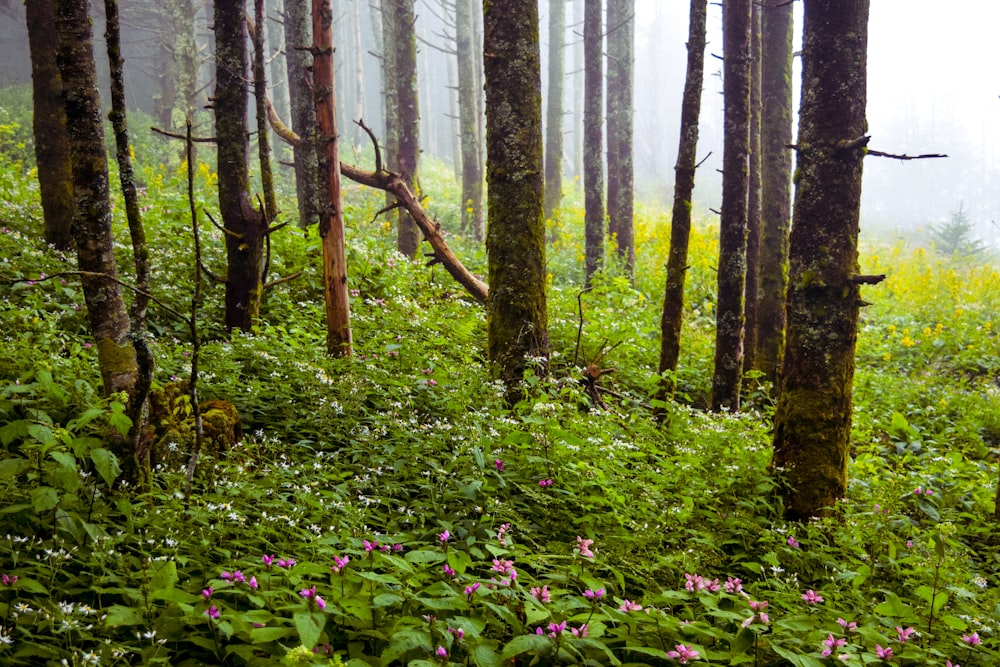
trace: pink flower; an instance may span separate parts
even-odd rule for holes
[[[551,487],[553,483],[553,479],[542,479],[538,481],[538,485],[542,488]]]
[[[314,603],[316,604],[317,608],[321,610],[325,610],[326,606],[325,600],[321,596],[316,595],[313,599]]]
[[[961,667],[961,665],[957,663],[953,663],[949,660],[946,660],[946,664],[945,667]]]
[[[699,656],[699,652],[682,644],[677,644],[675,649],[666,653],[667,657],[672,660],[676,660],[681,664],[686,664],[691,660],[697,660]]]
[[[460,641],[464,639],[464,630],[461,628],[457,628],[457,629],[449,627],[447,631],[452,634],[456,637],[456,639]]]
[[[878,643],[875,647],[877,657],[883,661],[887,661],[891,659],[893,655],[893,650],[889,647],[882,648]]]
[[[478,581],[464,588],[464,594],[471,598],[472,595],[479,589],[481,585]]]
[[[438,538],[441,543],[447,543],[451,537],[449,529],[439,534]]]
[[[815,605],[824,602],[824,598],[822,596],[811,589],[808,589],[801,597],[807,604],[811,605]]]
[[[504,461],[498,458],[494,462],[497,472],[503,473],[504,469]]]
[[[499,542],[502,546],[507,546],[507,540],[506,533],[511,529],[512,523],[503,523],[499,529],[497,534],[497,538]]]
[[[214,587],[210,586],[200,592],[206,600],[210,599],[214,592]]]
[[[290,569],[295,566],[296,562],[294,558],[288,558],[275,561],[275,565],[282,568],[286,569]]]
[[[443,570],[446,576],[450,577],[454,577],[456,575],[456,571],[452,568],[446,563],[443,566]]]
[[[572,635],[579,638],[586,638],[589,634],[589,628],[587,624],[583,624],[578,628],[570,628]]]
[[[370,552],[375,551],[378,547],[378,540],[369,541],[366,539],[363,540],[363,545],[366,552]]]
[[[628,613],[634,611],[642,611],[643,607],[639,604],[631,601],[625,598],[619,608],[620,611]]]
[[[742,583],[740,578],[736,578],[728,577],[726,583],[724,584],[726,592],[732,594],[742,591]]]
[[[857,633],[859,629],[856,622],[848,622],[842,618],[838,618],[837,621],[840,626],[846,631],[850,633]]]
[[[970,635],[965,635],[963,634],[961,638],[963,642],[970,646],[977,646],[981,644],[981,639],[977,632],[974,632]]]
[[[769,605],[768,601],[755,601],[748,598],[748,604],[752,610],[757,611],[761,611]]]
[[[551,600],[550,592],[547,585],[540,587],[532,587],[530,590],[530,594],[537,600],[543,603],[547,603]]]
[[[800,543],[793,537],[795,536],[789,536],[787,540],[788,547],[789,546],[793,548],[798,548],[800,547]]]
[[[826,648],[820,654],[825,657],[828,657],[838,649],[846,644],[846,639],[840,638],[835,638],[832,634],[828,634],[828,637],[822,641],[822,645]]]
[[[252,576],[247,582],[251,590],[256,590],[260,587],[258,583],[255,576]]]
[[[221,615],[219,609],[214,605],[213,605],[203,613],[211,619],[218,619]]]
[[[442,658],[446,658],[448,655],[448,651],[442,646],[438,646],[435,653],[438,657]]]
[[[701,590],[706,586],[703,577],[696,574],[692,575],[688,573],[684,574],[686,580],[685,587],[687,591],[694,592]]]
[[[587,598],[593,601],[597,601],[604,596],[606,592],[604,588],[601,588],[597,590],[585,590],[583,594],[585,598]]]
[[[548,633],[551,638],[556,638],[560,634],[565,631],[567,626],[567,622],[565,620],[558,624],[554,623],[550,623],[548,626],[549,633]]]
[[[595,553],[589,548],[595,541],[592,539],[585,539],[580,536],[576,536],[577,544],[577,549],[581,557],[593,559],[595,558]]]
[[[334,558],[334,566],[331,567],[331,569],[334,574],[339,574],[347,566],[350,561],[350,556],[345,556],[343,557],[335,555]]]
[[[909,627],[905,629],[901,627],[897,626],[896,628],[897,636],[897,640],[901,643],[905,643],[910,637],[916,633],[916,631],[913,627]]]

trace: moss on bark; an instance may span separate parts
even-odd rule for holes
[[[419,108],[417,70],[417,54],[414,7],[413,0],[390,0],[395,38],[387,47],[394,49],[393,61],[396,74],[395,93],[397,140],[395,163],[397,169],[412,191],[419,195],[418,179],[419,143]],[[415,258],[421,239],[419,229],[413,220],[405,210],[399,209],[397,225],[397,250],[409,258]]]
[[[545,247],[542,193],[542,155],[540,63],[537,3],[530,0],[484,0],[484,37],[487,125],[487,177],[489,194],[487,244],[490,291],[487,303],[488,355],[498,375],[515,394],[530,358],[539,359],[543,371],[547,361],[548,343],[545,285]]]
[[[563,128],[563,110],[565,59],[565,37],[566,23],[565,12],[566,0],[550,0],[549,5],[548,28],[549,49],[548,54],[548,92],[546,102],[544,188],[544,218],[557,222],[562,198]]]
[[[458,88],[461,162],[462,166],[462,230],[473,234],[477,241],[483,241],[485,233],[483,195],[482,134],[480,129],[481,101],[482,93],[478,73],[481,61],[481,52],[474,40],[475,26],[474,14],[479,11],[475,6],[477,0],[456,0],[456,56],[458,67]]]
[[[617,254],[630,278],[634,282],[635,253],[633,224],[634,174],[633,133],[633,81],[635,0],[607,0],[607,126],[608,206],[609,234],[615,239]]]
[[[603,42],[601,0],[584,0],[584,64],[585,96],[583,114],[584,145],[583,150],[583,174],[585,217],[585,279],[588,286],[593,274],[602,269],[604,264],[606,215],[604,194],[603,149]]]
[[[776,409],[773,465],[787,476],[788,485],[784,492],[786,516],[799,521],[828,512],[846,490],[855,352],[860,296],[857,282],[859,215],[865,137],[866,75],[868,0],[811,0],[806,4],[803,53],[803,88],[799,136],[799,176],[790,241],[790,281],[787,304],[788,326],[781,388]]]

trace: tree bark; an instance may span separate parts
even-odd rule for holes
[[[303,228],[319,224],[321,205],[318,188],[319,182],[317,175],[319,171],[315,136],[316,130],[316,114],[312,88],[312,57],[307,50],[312,42],[309,24],[310,11],[309,0],[285,0],[284,29],[285,33],[287,73],[291,113],[291,126],[294,132],[304,140],[293,146],[296,188],[299,218],[299,226]]]
[[[697,142],[704,69],[704,54],[706,43],[707,0],[691,0],[689,26],[687,68],[682,104],[679,148],[675,169],[675,181],[666,282],[661,323],[661,344],[659,369],[662,379],[658,389],[658,399],[663,400],[673,397],[675,389],[675,375],[678,365],[684,305],[684,287],[687,269],[691,221],[692,197],[695,182]]]
[[[351,356],[352,351],[343,212],[341,200],[341,187],[339,163],[333,48],[333,22],[331,6],[327,0],[313,0],[312,7],[313,41],[313,68],[316,86],[316,116],[319,124],[318,133],[319,174],[325,205],[320,221],[319,233],[322,240],[327,327],[327,353],[336,356]]]
[[[548,94],[546,102],[544,186],[544,216],[547,221],[551,221],[553,230],[558,230],[559,210],[562,198],[563,130],[563,107],[565,64],[566,0],[549,0],[548,37],[549,42],[548,57]]]
[[[277,216],[278,212],[273,173],[271,163],[271,147],[268,130],[266,52],[265,54],[266,33],[264,0],[254,0],[254,19],[252,36],[253,50],[253,77],[259,166],[265,207],[266,219],[272,222]]]
[[[723,9],[724,33],[724,127],[723,186],[719,249],[715,353],[712,387],[712,409],[739,410],[743,352],[747,212],[750,91],[750,56],[751,0],[724,0]]]
[[[385,42],[386,50],[393,50],[392,59],[395,72],[394,98],[397,140],[396,150],[391,162],[414,192],[418,192],[419,119],[416,36],[413,0],[389,0],[393,39]],[[397,251],[412,259],[416,256],[420,240],[419,229],[406,211],[400,209],[397,224]]]
[[[247,103],[247,35],[244,0],[216,0],[214,8],[214,31],[216,39],[216,87],[213,108],[215,112],[218,165],[219,206],[225,232],[228,271],[225,287],[225,325],[227,329],[250,330],[258,317],[263,289],[263,250],[267,224],[265,217],[252,206],[249,189]]]
[[[605,218],[603,157],[603,89],[601,0],[586,0],[584,12],[584,45],[585,77],[583,178],[585,211],[585,282],[588,287],[594,274],[603,268],[605,244]]]
[[[866,70],[869,0],[806,0],[804,13],[803,82],[798,143],[798,175],[790,243],[790,278],[787,306],[788,322],[781,391],[776,405],[773,466],[788,482],[783,487],[785,514],[791,520],[802,520],[828,513],[846,489],[852,409],[852,391],[860,297],[858,253],[859,217],[863,160],[866,144]]]
[[[39,185],[44,221],[44,241],[60,250],[72,249],[73,242],[71,228],[74,214],[73,181],[68,130],[66,124],[66,113],[62,98],[63,85],[57,62],[57,42],[51,37],[55,18],[53,0],[35,0],[25,4],[26,20],[32,68],[33,98],[33,132]]]
[[[135,350],[129,338],[130,322],[117,280],[118,275],[113,250],[110,188],[101,109],[98,91],[88,0],[58,0],[55,4],[55,25],[58,43],[58,61],[62,82],[72,164],[75,206],[73,229],[79,269],[87,274],[81,278],[91,332],[96,342],[104,395],[132,391],[138,372]]]
[[[487,304],[488,357],[508,389],[508,399],[514,400],[520,392],[519,385],[529,364],[534,363],[536,372],[545,372],[548,358],[547,311],[545,289],[545,235],[543,209],[540,57],[538,8],[536,0],[484,0],[484,47],[487,126],[486,130],[488,199],[487,253],[490,289]]]
[[[462,230],[473,234],[477,242],[482,242],[484,238],[483,177],[481,138],[479,127],[481,87],[477,86],[477,61],[481,61],[481,47],[474,41],[475,32],[474,28],[475,0],[456,0],[456,57],[458,68],[459,115],[462,174]]]
[[[788,238],[791,214],[791,156],[793,103],[792,94],[793,19],[792,5],[780,0],[768,0],[762,11],[762,67],[761,76],[762,98],[761,133],[762,162],[761,167],[761,206],[760,283],[755,366],[775,388],[779,387],[779,372],[784,352],[785,302],[788,280]]]
[[[634,89],[633,84],[635,8],[635,0],[607,0],[607,123],[608,207],[609,233],[616,241],[617,253],[630,280],[634,285],[635,253],[633,219],[634,181],[633,126]]]
[[[749,177],[747,214],[745,304],[745,329],[743,370],[755,369],[758,313],[761,211],[761,89],[761,5],[755,1],[752,5],[751,32],[750,89],[749,158]]]

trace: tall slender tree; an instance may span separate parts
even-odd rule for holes
[[[33,99],[33,135],[39,185],[44,221],[45,242],[63,250],[71,249],[73,242],[71,229],[74,212],[73,185],[69,138],[62,96],[63,86],[57,62],[57,41],[52,39],[52,30],[55,20],[53,0],[35,0],[25,4],[26,21],[32,69]]]
[[[684,305],[684,288],[687,269],[691,221],[692,195],[695,183],[697,142],[704,69],[704,54],[706,42],[707,0],[691,0],[689,15],[689,32],[687,44],[687,68],[682,102],[679,146],[675,169],[675,183],[671,222],[671,231],[663,309],[661,321],[661,343],[659,371],[663,378],[658,391],[658,398],[665,399],[673,396],[675,388],[674,374],[677,370]]]
[[[389,0],[394,39],[385,43],[385,48],[393,51],[392,58],[395,74],[394,95],[397,141],[394,165],[412,191],[419,194],[418,179],[418,160],[420,151],[416,32],[413,0]],[[419,229],[408,212],[401,208],[398,213],[397,232],[397,250],[408,257],[415,258],[421,238]]]
[[[488,255],[489,295],[487,301],[488,356],[500,378],[507,384],[509,398],[515,398],[526,368],[533,359],[539,361],[544,372],[548,354],[547,311],[545,288],[545,233],[543,211],[541,99],[538,4],[535,0],[484,0],[484,52],[487,128],[488,229],[486,242]]]
[[[748,163],[749,141],[751,0],[723,0],[724,46],[724,139],[722,207],[720,229],[714,371],[712,381],[712,407],[716,410],[725,409],[738,410],[742,374],[746,256],[747,204],[749,182]]]
[[[136,381],[138,369],[135,350],[130,339],[130,321],[117,279],[118,275],[113,250],[111,205],[107,158],[104,141],[103,119],[98,91],[89,0],[57,0],[54,6],[58,53],[57,61],[61,74],[73,172],[74,209],[73,232],[90,330],[95,339],[104,393],[131,392]]]
[[[783,0],[767,0],[762,9],[762,56],[761,85],[762,91],[761,136],[762,159],[761,170],[761,229],[758,320],[754,365],[777,389],[779,382],[779,372],[784,350],[785,308],[788,268],[788,238],[791,214],[791,157],[793,101],[792,96],[793,6]]]
[[[458,83],[462,186],[462,229],[473,234],[477,241],[484,240],[483,180],[482,147],[480,124],[482,88],[476,84],[480,79],[477,71],[481,69],[482,55],[481,46],[476,40],[474,15],[480,11],[475,0],[456,0],[456,52]]]
[[[341,200],[340,164],[338,154],[339,143],[337,130],[336,95],[334,70],[333,23],[332,10],[327,0],[312,0],[313,54],[313,68],[316,86],[316,116],[318,123],[317,141],[319,145],[320,184],[324,205],[320,219],[319,233],[322,240],[324,287],[327,321],[327,353],[338,356],[351,356],[352,350],[343,211]]]
[[[615,239],[618,257],[624,262],[626,272],[634,283],[635,252],[633,219],[634,203],[634,179],[633,114],[634,100],[633,71],[634,64],[635,0],[607,0],[607,123],[608,209],[609,233]]]
[[[565,64],[566,0],[550,0],[549,5],[548,30],[548,93],[546,101],[545,141],[544,208],[544,219],[557,223],[562,197],[563,145],[563,109]]]
[[[254,12],[252,41],[253,45],[253,85],[256,115],[258,158],[267,220],[274,220],[278,213],[274,179],[271,163],[271,144],[269,140],[269,126],[267,108],[267,55],[265,49],[266,42],[265,5],[264,0],[254,0]]]
[[[869,0],[805,0],[803,50],[803,81],[797,155],[798,177],[790,242],[790,275],[787,306],[787,337],[781,388],[776,408],[773,467],[783,474],[787,483],[783,490],[786,517],[801,521],[827,512],[846,491],[858,317],[861,303],[858,255],[859,217],[863,161],[866,145],[866,70]]]
[[[258,316],[263,292],[263,252],[267,223],[265,217],[253,207],[249,187],[247,103],[248,60],[245,0],[216,0],[214,7],[214,31],[216,43],[216,86],[213,106],[216,122],[219,204],[224,229],[228,272],[225,284],[225,327],[249,331]]]
[[[293,131],[303,139],[293,146],[296,190],[300,227],[305,228],[319,223],[320,209],[317,152],[315,137],[316,119],[312,83],[312,58],[308,50],[312,42],[310,27],[310,0],[285,0],[284,25],[287,73],[291,113],[291,124]]]
[[[605,247],[605,213],[603,159],[603,124],[602,5],[601,0],[585,0],[584,33],[585,88],[584,117],[584,134],[583,177],[585,212],[585,272],[586,284],[590,285],[593,275],[603,268]]]
[[[750,95],[749,146],[749,171],[747,213],[745,302],[744,370],[754,369],[759,312],[758,306],[760,262],[761,191],[761,80],[761,4],[753,1],[751,24]]]

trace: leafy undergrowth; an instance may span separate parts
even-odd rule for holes
[[[326,665],[685,664],[821,665],[825,664],[1000,665],[1000,553],[991,520],[1000,422],[996,408],[998,277],[993,267],[966,268],[901,246],[865,260],[891,279],[870,293],[860,337],[854,448],[848,497],[825,519],[801,525],[782,522],[778,481],[769,475],[769,393],[759,390],[744,413],[713,415],[697,409],[708,389],[713,314],[710,228],[695,233],[685,354],[677,379],[687,402],[669,405],[661,422],[650,413],[649,394],[656,381],[659,270],[666,245],[663,215],[640,213],[638,290],[613,271],[581,294],[575,226],[565,222],[550,257],[552,373],[525,381],[526,400],[510,410],[483,362],[483,312],[440,270],[405,261],[392,251],[391,231],[371,218],[384,199],[357,187],[348,191],[352,311],[357,356],[352,362],[326,358],[316,234],[290,231],[276,238],[271,279],[304,268],[303,276],[270,292],[258,330],[226,338],[219,328],[221,291],[211,287],[204,306],[203,395],[235,403],[248,435],[221,460],[202,459],[191,499],[185,502],[183,466],[161,461],[148,494],[114,484],[119,465],[108,446],[110,432],[127,428],[120,397],[101,398],[80,295],[69,270],[72,262],[39,245],[38,195],[25,167],[6,162],[0,185],[0,313],[6,353],[0,359],[0,649],[2,664]],[[191,262],[181,176],[174,167],[148,167],[145,195],[158,299],[180,311],[188,307]],[[190,352],[182,324],[156,308],[152,323],[159,386],[187,375]],[[605,407],[595,408],[579,378],[587,362],[616,370],[603,376]],[[475,270],[483,271],[483,255],[456,234],[450,237]],[[198,177],[205,203],[215,176],[203,166]],[[214,244],[205,261],[220,267],[221,243]],[[456,215],[440,204],[446,229]],[[581,217],[569,202],[564,218]]]

